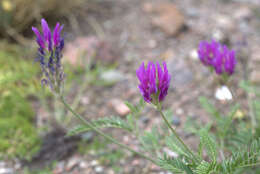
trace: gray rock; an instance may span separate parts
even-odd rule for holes
[[[0,168],[0,174],[14,174],[14,170],[11,168]]]
[[[99,164],[97,160],[94,160],[90,162],[90,165],[93,166],[97,166]]]
[[[141,116],[140,119],[141,122],[145,124],[147,124],[149,121],[150,120],[149,117],[145,116]]]
[[[95,166],[95,172],[98,173],[102,173],[103,172],[103,168],[101,166],[97,166],[96,168]]]
[[[186,9],[186,14],[191,17],[197,17],[201,14],[200,13],[199,9],[191,7],[190,7]]]
[[[178,126],[179,126],[181,122],[180,121],[179,117],[177,116],[172,116],[172,120],[171,121],[173,125]]]
[[[0,162],[0,168],[4,167],[6,164],[5,162],[1,161]]]
[[[172,79],[174,82],[173,86],[177,88],[182,87],[184,86],[182,85],[186,85],[192,82],[193,78],[193,74],[189,67],[185,63],[182,59],[176,60],[175,59],[168,63],[168,70],[171,75],[172,75]]]
[[[85,141],[91,141],[93,139],[94,133],[90,131],[91,132],[87,132],[81,135],[81,138]]]
[[[116,70],[110,70],[103,72],[100,76],[101,80],[102,80],[109,83],[116,83],[118,82],[126,79],[125,75],[124,75],[120,72]]]

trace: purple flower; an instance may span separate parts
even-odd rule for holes
[[[168,73],[167,67],[165,62],[163,62],[163,70],[161,67],[159,63],[155,64],[151,62],[147,62],[149,63],[145,69],[144,61],[139,68],[138,70],[137,68],[136,74],[140,82],[139,86],[138,86],[143,97],[146,102],[156,104],[159,102],[163,101],[167,94],[170,83],[171,77]]]
[[[61,40],[60,33],[63,28],[63,24],[61,27],[59,23],[57,23],[53,32],[53,38],[54,46],[58,46]]]
[[[212,59],[212,63],[211,66],[214,67],[216,73],[220,75],[223,73],[223,53],[219,52],[217,52],[213,60]]]
[[[60,34],[63,28],[64,27],[59,25],[61,24],[57,23],[54,29],[53,34],[52,33],[48,25],[48,24],[45,19],[43,19],[41,20],[42,32],[43,34],[41,35],[38,29],[34,27],[32,27],[32,29],[36,36],[36,40],[40,48],[44,51],[50,51],[50,52],[54,50],[58,47],[59,47],[64,43],[61,43],[63,39]],[[48,50],[45,50],[46,46],[47,45]]]
[[[32,29],[36,36],[36,40],[39,46],[43,49],[45,48],[44,38],[43,38],[37,28],[33,27],[32,28]]]
[[[216,73],[220,75],[225,74],[230,76],[231,75],[234,73],[236,63],[237,63],[234,50],[229,50],[226,45],[222,45],[219,43],[213,40],[212,41],[211,43],[210,43],[206,41],[201,41],[199,45],[198,51],[199,57],[202,63],[207,66],[214,68]]]
[[[61,91],[64,78],[64,74],[63,70],[61,66],[61,61],[62,55],[61,53],[64,47],[64,38],[61,37],[61,32],[63,28],[64,27],[57,23],[52,34],[52,32],[44,18],[41,21],[42,31],[42,35],[37,28],[33,27],[32,28],[32,29],[36,36],[36,40],[38,44],[39,48],[38,49],[38,57],[35,59],[40,62],[40,63],[44,78],[42,80],[42,84],[45,85],[49,85],[50,88],[57,93],[60,93]]]
[[[229,51],[226,47],[225,49],[227,49],[226,54],[224,54],[223,58],[224,62],[222,63],[224,63],[224,67],[225,71],[228,75],[232,75],[234,73],[235,67],[237,63],[237,61],[235,55],[235,51],[233,50]]]
[[[211,43],[210,43],[206,41],[202,41],[200,42],[198,51],[199,57],[202,63],[207,66],[210,65],[212,65],[215,58],[219,52],[220,46],[220,44],[216,42],[213,39]]]

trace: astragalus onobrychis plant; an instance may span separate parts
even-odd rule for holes
[[[76,117],[81,121],[80,125],[68,132],[68,136],[82,133],[91,130],[108,140],[118,145],[118,146],[144,158],[166,170],[175,173],[199,174],[216,173],[231,173],[256,172],[260,154],[260,128],[257,123],[260,119],[260,112],[252,111],[255,113],[253,117],[254,127],[247,122],[242,120],[235,120],[235,115],[239,108],[238,104],[234,106],[228,115],[224,115],[220,112],[204,97],[199,98],[202,105],[213,117],[212,123],[202,126],[196,126],[191,124],[189,128],[194,127],[192,132],[199,137],[200,141],[199,145],[196,150],[189,147],[178,135],[175,129],[171,124],[171,118],[168,116],[167,111],[163,111],[163,101],[167,95],[168,89],[171,84],[171,76],[168,72],[166,63],[150,62],[146,65],[142,63],[136,72],[139,83],[138,87],[142,96],[138,105],[133,105],[128,102],[125,103],[131,111],[126,120],[116,117],[103,118],[95,120],[90,120],[80,115],[67,103],[63,92],[65,76],[63,70],[61,61],[62,57],[62,50],[64,46],[64,40],[61,33],[64,26],[57,23],[52,33],[46,21],[42,18],[42,35],[37,28],[32,28],[36,36],[36,40],[39,46],[37,59],[39,62],[43,73],[42,85],[49,88],[60,102]],[[200,59],[202,63],[218,75],[224,85],[234,73],[237,62],[236,55],[234,50],[229,50],[226,45],[223,45],[213,40],[212,42],[203,41],[199,44],[198,53]],[[154,125],[152,132],[142,132],[138,125],[138,119],[142,109],[146,103],[152,105],[163,120],[163,125]],[[141,151],[137,151],[123,144],[101,130],[106,127],[123,129],[132,134],[140,141]],[[251,93],[254,88],[249,86],[244,83],[241,86]],[[169,148],[176,155],[170,155],[161,149],[165,147]],[[254,106],[257,105],[259,110],[260,103],[254,101]]]

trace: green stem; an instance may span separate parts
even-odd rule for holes
[[[224,140],[222,139],[220,139],[220,153],[222,160],[225,160],[224,151]]]
[[[168,121],[164,114],[163,113],[160,107],[158,110],[163,119],[167,125],[174,135],[182,145],[189,154],[192,155],[193,159],[194,158],[198,163],[199,161],[195,155],[187,146],[178,135],[177,133]]]
[[[256,119],[255,115],[256,115],[255,111],[256,111],[253,99],[252,100],[252,95],[251,97],[249,93],[248,100],[249,105],[248,103],[249,107],[249,114],[251,119],[252,131],[253,135],[255,133],[256,123]]]
[[[239,166],[239,168],[250,167],[251,167],[255,166],[260,165],[260,161],[259,163],[255,163],[241,166]]]
[[[85,89],[86,89],[89,84],[88,82],[84,82],[86,83],[82,83],[84,84],[80,86],[80,88],[75,97],[73,100],[72,105],[71,103],[72,108],[77,108],[79,106],[80,102],[80,98],[83,94]],[[69,114],[68,113],[67,118],[69,119],[65,120],[67,125],[71,120],[72,114],[73,113]]]
[[[60,97],[61,102],[62,102],[67,109],[75,116],[86,125],[96,132],[97,133],[102,136],[108,140],[121,147],[124,148],[133,153],[139,155],[139,156],[144,158],[150,161],[155,164],[157,164],[155,160],[141,153],[134,150],[123,144],[122,144],[110,136],[107,135],[101,131],[93,125],[92,124],[91,122],[85,119],[80,115],[75,112],[70,106],[71,105],[67,104],[63,97]]]

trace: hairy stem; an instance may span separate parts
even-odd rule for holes
[[[248,98],[249,111],[249,115],[251,119],[252,131],[253,135],[255,133],[256,123],[256,119],[255,114],[256,116],[255,109],[256,111],[253,99],[253,95],[249,93]]]
[[[224,141],[222,138],[220,141],[220,153],[222,160],[225,160],[224,149]]]
[[[158,110],[163,119],[171,131],[178,140],[189,154],[195,159],[195,161],[199,162],[198,158],[196,156],[187,146],[178,135],[177,133],[168,121],[167,119],[160,108]]]
[[[94,126],[91,122],[85,119],[80,115],[75,112],[70,106],[71,105],[67,104],[63,97],[60,97],[60,100],[69,111],[75,116],[83,123],[89,127],[97,133],[106,139],[123,148],[126,149],[131,152],[150,161],[155,164],[157,164],[155,160],[145,155],[130,148],[126,145],[123,144],[119,142],[113,138],[111,136],[107,135]]]

